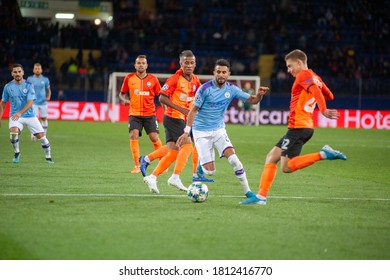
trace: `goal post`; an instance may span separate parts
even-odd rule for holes
[[[125,76],[129,74],[129,72],[113,72],[109,75],[108,90],[107,101],[110,109],[107,118],[109,120],[112,122],[116,122],[115,117],[111,117],[118,114],[119,106],[120,103],[119,98],[119,92]],[[237,85],[238,87],[243,88],[246,82],[250,82],[252,90],[253,89],[255,93],[260,86],[260,76],[255,76],[231,75],[228,80],[229,82]],[[249,116],[251,121],[254,125],[259,125],[260,104],[258,104],[255,110],[249,112]],[[172,74],[158,73],[150,73],[157,77],[160,82],[161,87],[165,82]],[[201,82],[203,83],[214,78],[214,75],[197,75]],[[245,116],[241,115],[245,112],[237,113],[237,118],[241,119]],[[232,114],[236,114],[235,110]]]

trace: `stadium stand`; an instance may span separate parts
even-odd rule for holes
[[[176,67],[177,55],[182,49],[192,49],[197,56],[197,74],[210,74],[212,65],[216,58],[224,57],[232,60],[232,75],[259,75],[262,66],[260,57],[267,55],[275,58],[270,71],[262,73],[262,80],[270,84],[273,94],[285,93],[292,79],[285,75],[284,54],[294,48],[304,49],[309,57],[309,64],[326,80],[328,85],[340,95],[355,95],[359,91],[368,96],[388,96],[390,85],[389,75],[390,63],[390,0],[385,0],[378,6],[367,0],[330,1],[250,0],[237,1],[233,0],[210,1],[188,0],[154,0],[154,6],[146,7],[135,0],[113,0],[114,23],[112,28],[103,25],[99,27],[84,21],[78,21],[76,25],[61,26],[48,20],[21,18],[17,1],[1,1],[0,24],[10,27],[0,29],[1,53],[0,71],[1,87],[9,78],[9,66],[16,61],[26,66],[26,73],[30,73],[34,61],[40,61],[45,68],[45,73],[51,80],[53,88],[67,88],[65,64],[62,71],[58,65],[58,58],[53,57],[54,49],[71,49],[87,53],[93,50],[101,54],[82,62],[92,69],[96,81],[94,90],[104,90],[106,76],[113,71],[129,71],[135,56],[141,53],[147,54],[151,63],[149,71],[169,73]],[[79,64],[76,57],[71,57]]]

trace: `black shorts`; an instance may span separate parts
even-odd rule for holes
[[[183,119],[172,118],[168,116],[164,115],[163,120],[163,122],[165,130],[166,139],[166,143],[171,142],[176,142],[180,136],[184,133],[184,128],[186,127],[186,123]]]
[[[285,136],[282,137],[276,145],[278,147],[282,149],[282,156],[288,156],[290,159],[299,155],[300,155],[303,146],[306,142],[310,140],[313,135],[314,131],[314,129],[308,128],[289,128]]]
[[[159,133],[159,130],[158,123],[155,116],[150,116],[146,117],[140,116],[129,116],[128,121],[128,128],[129,132],[134,129],[140,130],[139,131],[139,135],[141,138],[142,134],[142,130],[145,129],[146,133],[149,134],[153,132]]]

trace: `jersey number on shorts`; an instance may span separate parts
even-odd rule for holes
[[[288,148],[288,146],[290,142],[290,140],[285,138],[285,140],[284,138],[281,146],[282,151],[283,150],[287,150]]]

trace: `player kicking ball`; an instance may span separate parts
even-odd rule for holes
[[[290,114],[288,121],[288,131],[271,150],[267,154],[263,172],[260,181],[258,194],[243,201],[239,204],[266,204],[268,191],[271,187],[276,175],[277,164],[280,160],[282,172],[291,173],[309,166],[320,160],[333,160],[337,159],[346,160],[347,158],[344,154],[339,151],[332,149],[329,145],[325,145],[319,152],[302,155],[300,155],[303,145],[310,140],[314,132],[313,118],[312,114],[317,103],[321,113],[326,117],[330,119],[338,119],[339,113],[334,109],[327,109],[325,100],[334,100],[333,94],[318,75],[308,68],[306,54],[300,50],[294,50],[285,56],[286,65],[289,73],[296,78],[291,91]]]

